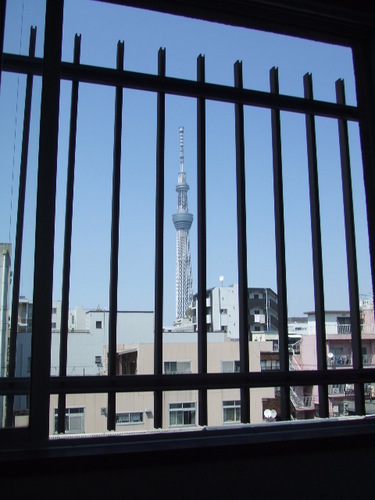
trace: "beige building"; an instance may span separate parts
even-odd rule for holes
[[[66,395],[66,433],[106,433],[107,398],[106,394]],[[138,431],[148,431],[154,429],[153,406],[153,393],[118,393],[116,400],[116,432]],[[198,426],[198,390],[163,392],[163,427],[167,429],[192,428]],[[165,374],[186,373],[197,373],[197,348],[195,333],[184,334],[172,333],[165,337],[163,357]],[[240,422],[240,389],[226,389],[208,391],[208,426],[232,425]],[[152,343],[118,344],[118,371],[119,375],[134,374],[153,374],[153,355],[154,347]],[[208,373],[234,372],[239,370],[239,344],[219,335],[220,339],[208,343]],[[263,399],[274,398],[274,388],[250,389],[251,424],[263,422]],[[261,371],[261,352],[272,352],[272,342],[249,342],[250,371]],[[52,394],[50,409],[50,433],[55,434],[57,413],[57,396]],[[107,359],[105,346],[103,360]],[[104,363],[103,375],[107,369]],[[190,341],[185,340],[190,337]]]

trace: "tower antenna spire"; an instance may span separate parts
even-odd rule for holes
[[[180,172],[183,172],[184,170],[184,128],[185,127],[181,126],[179,128],[179,133],[180,151]]]
[[[173,214],[172,218],[176,231],[176,321],[186,317],[186,313],[191,304],[193,296],[192,291],[192,272],[189,231],[193,221],[193,216],[188,209],[188,194],[189,186],[186,181],[186,174],[184,171],[184,149],[183,138],[184,128],[179,126],[180,162],[180,170],[178,173],[178,182],[176,188],[178,194],[177,205],[177,212]]]

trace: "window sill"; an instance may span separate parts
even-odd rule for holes
[[[176,428],[169,430],[122,434],[108,433],[104,435],[81,437],[66,436],[52,437],[47,443],[34,445],[30,443],[24,447],[19,443],[8,443],[7,447],[0,451],[0,461],[4,473],[19,470],[13,465],[23,463],[27,466],[38,467],[45,472],[45,468],[53,470],[57,461],[68,468],[77,466],[76,461],[86,458],[84,462],[89,467],[99,460],[101,465],[106,464],[110,467],[113,462],[129,465],[141,464],[149,460],[153,464],[155,457],[172,462],[196,460],[196,451],[205,459],[216,460],[252,456],[256,454],[267,454],[284,455],[294,453],[310,453],[314,451],[361,446],[375,446],[375,416],[367,417],[344,417],[310,422],[304,421],[264,423],[256,426],[249,424],[232,424],[228,427]]]

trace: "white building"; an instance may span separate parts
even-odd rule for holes
[[[325,322],[326,334],[334,334],[338,333],[342,334],[347,333],[351,333],[351,325],[350,312],[347,310],[325,310]],[[315,311],[310,312],[306,312],[308,319],[308,334],[314,335],[316,331],[316,322]]]
[[[208,290],[206,294],[207,326],[207,332],[225,332],[230,339],[239,339],[239,317],[238,294],[238,284],[233,284],[235,285],[215,287]],[[271,288],[248,288],[248,309],[249,335],[255,335],[259,332],[264,332],[269,333],[278,331],[278,320],[277,295]],[[193,297],[192,312],[193,310],[192,320],[195,331],[197,328],[197,318],[198,298],[197,294]]]
[[[288,333],[292,335],[294,334],[297,335],[304,335],[309,333],[308,330],[308,320],[307,316],[302,316],[304,317],[292,317],[288,318]]]
[[[7,366],[7,344],[9,324],[9,303],[11,271],[10,272],[11,260],[11,245],[7,243],[1,243],[0,246],[0,320],[0,377],[5,377]],[[4,397],[0,395],[0,427],[2,426],[4,413]]]
[[[102,363],[104,352],[104,346],[108,344],[108,326],[109,312],[104,310],[85,310],[82,306],[78,306],[69,311],[67,375],[96,375],[102,373]],[[154,312],[119,311],[117,315],[117,338],[119,344],[138,342],[152,341]],[[28,316],[22,319],[29,328],[18,331],[17,340],[16,376],[29,376],[30,372],[31,348],[31,324]],[[51,375],[56,377],[59,373],[60,332],[61,310],[61,301],[54,301],[52,307],[51,328],[52,332],[51,345]],[[22,298],[22,308],[27,302],[28,308],[28,314],[32,315],[32,303]]]

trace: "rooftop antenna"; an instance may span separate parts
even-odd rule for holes
[[[180,172],[183,172],[184,170],[184,127],[180,126],[179,129],[179,133],[180,151]]]

